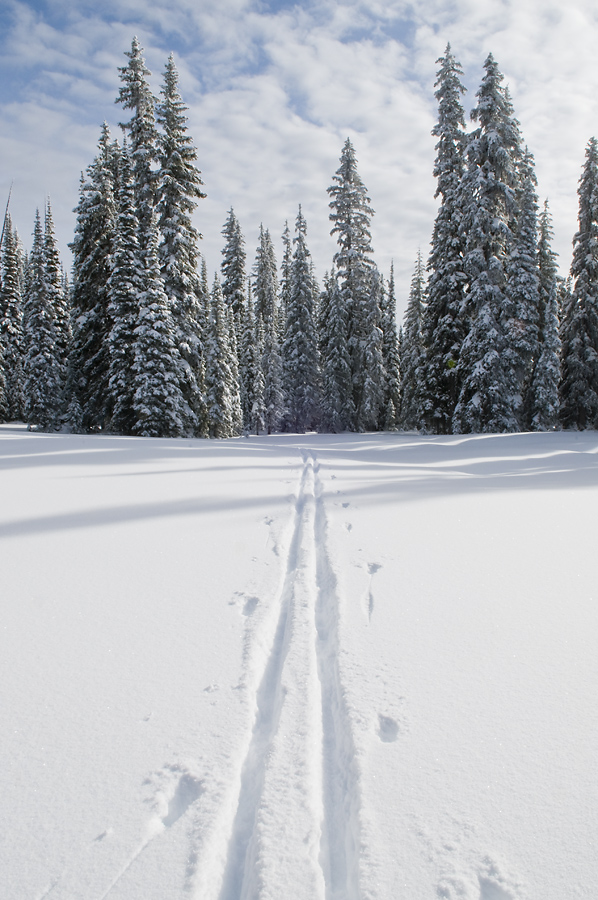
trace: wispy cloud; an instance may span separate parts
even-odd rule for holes
[[[465,70],[468,110],[474,105],[485,56],[492,50],[508,80],[526,141],[536,156],[540,195],[550,198],[562,268],[568,268],[577,211],[576,189],[586,142],[598,128],[598,99],[595,89],[595,51],[598,35],[598,14],[590,1],[574,0],[565,7],[554,0],[452,0],[425,0],[417,5],[397,0],[350,0],[295,4],[281,0],[176,0],[172,6],[166,0],[89,2],[4,0],[0,14],[0,191],[14,178],[13,215],[27,243],[35,209],[50,193],[63,252],[72,236],[79,175],[93,157],[101,123],[106,119],[116,131],[121,112],[114,102],[119,86],[117,70],[134,34],[142,41],[156,93],[168,52],[174,50],[208,197],[199,208],[196,222],[204,235],[203,248],[211,271],[220,266],[221,229],[231,204],[239,216],[251,254],[257,242],[260,221],[277,237],[301,201],[309,225],[308,239],[320,275],[329,266],[335,246],[329,235],[327,187],[331,181],[345,137],[351,136],[376,213],[372,231],[377,259],[386,272],[393,257],[404,302],[417,249],[426,254],[436,209],[432,171],[435,144],[430,134],[436,115],[433,87],[437,59],[449,39]]]

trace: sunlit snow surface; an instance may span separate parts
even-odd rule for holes
[[[598,437],[597,433],[426,438],[413,435],[277,436],[209,442],[31,434],[16,426],[0,427],[0,897],[34,900],[172,900],[559,900],[594,897],[598,880]]]

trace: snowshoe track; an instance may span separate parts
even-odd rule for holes
[[[302,474],[295,507],[293,532],[288,552],[277,626],[269,656],[256,697],[256,714],[249,748],[243,763],[238,804],[232,828],[219,900],[279,900],[292,884],[295,900],[359,900],[359,787],[354,762],[354,747],[339,671],[339,614],[336,578],[326,548],[327,526],[318,463],[313,454],[304,453]]]

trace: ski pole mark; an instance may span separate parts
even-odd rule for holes
[[[152,801],[158,808],[156,813],[147,824],[145,837],[98,900],[105,900],[155,838],[174,825],[203,794],[204,788],[202,781],[184,767],[177,764],[169,765],[145,779],[144,784],[153,785],[155,792]],[[105,832],[103,837],[110,832]]]
[[[373,575],[382,568],[382,565],[377,563],[369,563],[368,566],[369,580],[368,589],[366,597],[366,605],[368,617],[368,622],[370,622],[374,611],[374,598],[372,588]]]

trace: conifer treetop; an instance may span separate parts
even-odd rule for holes
[[[463,168],[463,154],[465,139],[464,131],[465,127],[464,109],[461,103],[461,96],[467,91],[460,79],[463,73],[461,65],[452,54],[449,43],[446,48],[445,55],[436,61],[440,66],[437,75],[435,96],[438,102],[438,120],[431,133],[439,139],[435,147],[437,154],[433,174],[439,180],[435,196],[442,194],[445,198],[449,192],[457,187]]]
[[[503,87],[502,83],[504,78],[491,52],[484,63],[486,73],[476,94],[479,103],[471,112],[471,120],[479,122],[481,131],[473,135],[469,143],[469,154],[483,160],[485,156],[490,159],[497,175],[507,182],[513,179],[512,161],[518,158],[521,138],[519,124],[515,116],[508,87]]]
[[[334,184],[327,189],[331,199],[329,205],[331,210],[329,217],[333,225],[330,235],[336,235],[340,250],[334,258],[338,266],[342,267],[352,257],[358,255],[369,262],[368,255],[372,253],[370,229],[370,221],[374,213],[366,188],[358,173],[355,151],[349,138],[347,138],[341,154],[340,165],[333,178]]]
[[[117,67],[123,84],[119,90],[119,95],[115,102],[122,104],[125,109],[131,109],[139,113],[146,112],[151,109],[153,116],[154,99],[149,88],[147,77],[151,75],[151,71],[147,67],[142,53],[143,49],[135,35],[132,41],[131,50],[124,53],[129,59],[127,66]],[[131,129],[131,122],[127,123],[119,123],[122,129]]]

